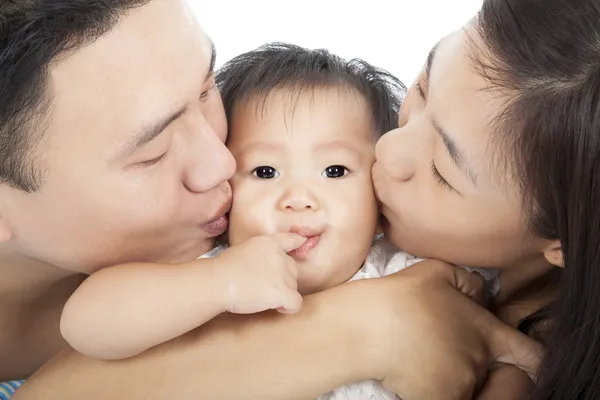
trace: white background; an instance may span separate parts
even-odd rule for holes
[[[283,41],[311,48],[326,48],[345,58],[361,58],[396,75],[408,85],[421,68],[429,50],[441,37],[457,29],[475,15],[483,0],[295,0],[188,0],[203,26],[214,42],[218,51],[217,66],[243,52],[248,51],[268,42]]]

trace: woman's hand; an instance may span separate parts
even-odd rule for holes
[[[489,366],[496,361],[516,365],[531,375],[535,374],[542,349],[538,343],[503,323],[469,297],[478,297],[472,288],[481,285],[479,276],[438,261],[427,260],[391,276],[375,280],[360,282],[365,298],[369,298],[381,312],[377,314],[378,320],[372,320],[374,336],[379,342],[378,353],[374,352],[372,370],[377,372],[374,378],[382,380],[385,386],[398,393],[403,400],[455,400],[472,399],[487,373]]]
[[[486,379],[484,386],[474,399],[477,400],[521,400],[529,398],[535,387],[533,382],[529,376],[524,371],[519,369],[512,365],[500,364],[491,370]]]

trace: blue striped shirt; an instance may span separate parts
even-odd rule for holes
[[[24,382],[22,379],[18,381],[0,382],[0,400],[7,400],[11,398],[11,397],[15,392]]]

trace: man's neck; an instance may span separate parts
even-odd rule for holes
[[[20,253],[9,244],[0,244],[0,273],[3,277],[0,281],[0,294],[9,295],[11,299],[15,300],[20,298],[27,302],[27,298],[33,298],[38,297],[40,293],[48,290],[48,288],[68,278],[76,275],[75,273],[61,269],[57,267]]]
[[[60,333],[59,326],[60,316],[66,301],[81,283],[86,276],[59,269],[54,266],[20,254],[5,243],[0,245],[0,321],[2,331],[0,338],[0,358],[12,360],[9,371],[0,369],[4,376],[14,378],[27,376],[37,369],[56,353],[67,347]]]

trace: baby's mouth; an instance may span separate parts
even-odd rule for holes
[[[288,253],[292,257],[297,260],[305,260],[308,256],[311,251],[319,244],[323,230],[323,229],[314,228],[308,227],[294,227],[290,229],[290,233],[295,233],[306,238],[306,240],[301,246],[294,250]]]
[[[312,249],[316,247],[320,241],[321,235],[317,235],[315,236],[311,236],[306,238],[307,240],[301,246],[294,250],[288,253],[291,257],[297,260],[305,260]]]

